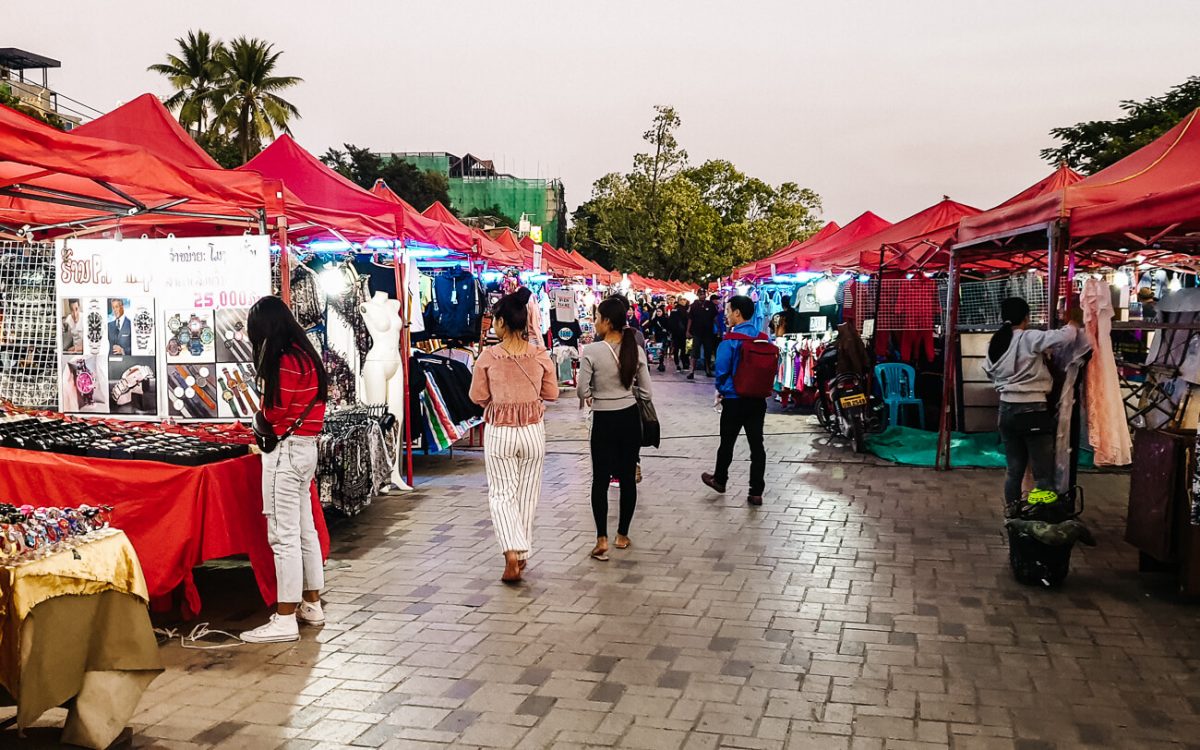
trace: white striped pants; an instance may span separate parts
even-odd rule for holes
[[[540,497],[545,448],[544,422],[519,427],[487,425],[484,431],[484,451],[488,488],[488,494],[494,529],[502,551],[517,551],[519,559],[527,559],[531,551],[535,510]]]

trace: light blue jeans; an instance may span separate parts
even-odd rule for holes
[[[324,586],[322,555],[314,520],[310,489],[317,465],[317,438],[293,435],[282,441],[273,452],[262,454],[263,474],[263,512],[267,519],[268,540],[273,551],[277,578],[277,597],[279,602],[296,603],[301,602],[302,590],[321,590]]]

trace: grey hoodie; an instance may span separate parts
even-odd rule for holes
[[[1052,377],[1043,357],[1045,351],[1057,346],[1073,342],[1079,330],[1076,326],[1069,325],[1054,331],[1026,330],[1014,329],[1012,342],[997,361],[985,360],[983,369],[999,393],[1001,401],[1011,403],[1044,403],[1053,385]]]

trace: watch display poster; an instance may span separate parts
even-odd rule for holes
[[[248,419],[261,407],[261,395],[259,391],[254,367],[247,363],[222,363],[217,365],[216,374],[218,400],[218,413],[221,418]]]
[[[254,302],[271,292],[269,237],[249,236],[110,240],[64,239],[56,244],[57,289],[59,309],[60,400],[62,411],[190,420],[245,419],[254,413],[247,405],[252,400],[257,404],[249,344],[245,332],[247,312]],[[229,368],[229,382],[221,373]]]

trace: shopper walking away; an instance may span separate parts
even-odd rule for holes
[[[321,358],[286,304],[279,297],[267,296],[254,303],[247,316],[247,334],[251,343],[263,408],[255,417],[256,430],[270,429],[280,440],[273,450],[262,454],[263,513],[266,517],[268,540],[273,552],[277,582],[277,609],[266,624],[241,634],[241,640],[250,643],[269,643],[299,640],[299,624],[319,626],[325,621],[319,594],[324,585],[322,554],[314,520],[310,491],[317,465],[317,438],[323,425],[329,380]]]
[[[590,447],[592,464],[591,503],[597,531],[597,543],[590,556],[599,560],[608,560],[608,487],[610,478],[617,478],[620,486],[619,521],[614,546],[621,550],[630,546],[629,529],[637,501],[636,469],[641,443],[641,422],[637,400],[651,400],[650,376],[645,352],[637,345],[632,329],[626,326],[627,306],[621,299],[609,298],[598,305],[595,324],[598,340],[582,348],[577,390],[581,404],[592,408]]]
[[[721,406],[720,439],[715,472],[701,474],[701,482],[720,493],[725,492],[734,449],[739,433],[744,432],[749,444],[751,457],[749,490],[747,500],[750,505],[761,506],[765,487],[766,456],[763,437],[766,408],[766,395],[738,394],[734,381],[743,347],[749,344],[742,337],[756,338],[762,336],[751,321],[755,312],[755,304],[749,297],[739,295],[731,298],[727,304],[726,318],[732,333],[717,347],[715,383]]]
[[[688,307],[685,299],[680,298],[670,312],[668,317],[667,326],[671,339],[670,343],[677,373],[690,368],[689,358],[686,350],[688,327]]]
[[[545,450],[544,401],[558,399],[557,374],[546,349],[532,345],[527,337],[529,289],[522,288],[498,300],[493,310],[493,326],[499,343],[484,350],[475,363],[470,391],[471,400],[484,407],[484,454],[493,527],[505,560],[501,581],[512,584],[520,581],[532,548],[534,516],[540,496]]]
[[[1005,450],[1007,467],[1004,491],[1006,515],[1010,515],[1021,505],[1023,480],[1027,469],[1031,467],[1036,490],[1053,492],[1055,475],[1054,452],[1056,421],[1047,401],[1054,381],[1044,359],[1044,353],[1058,346],[1074,343],[1082,322],[1081,311],[1072,309],[1068,325],[1056,331],[1029,330],[1030,307],[1024,299],[1017,297],[1003,299],[1000,306],[1004,325],[992,335],[983,369],[1000,395],[999,416],[999,431]]]
[[[692,372],[688,375],[688,380],[694,380],[698,365],[702,364],[705,375],[712,377],[712,368],[713,350],[715,346],[715,326],[718,309],[716,305],[702,294],[693,304],[689,311],[689,334],[692,340]]]

